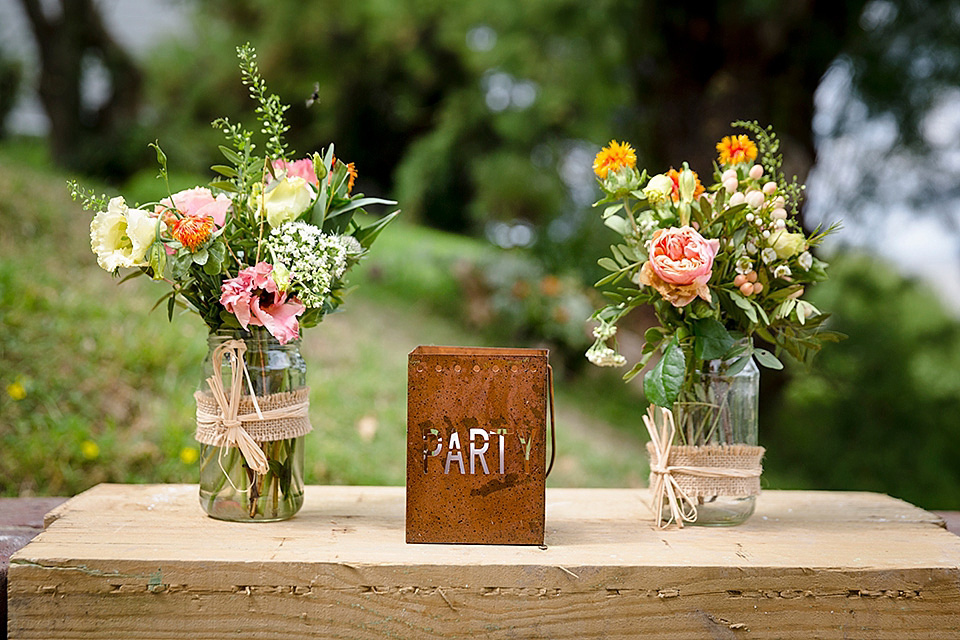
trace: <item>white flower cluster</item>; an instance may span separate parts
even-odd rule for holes
[[[597,326],[593,328],[592,333],[594,337],[601,341],[605,341],[615,336],[617,332],[617,328],[616,325],[601,321]]]
[[[267,247],[274,259],[274,267],[285,273],[285,278],[289,284],[285,289],[293,291],[308,308],[320,308],[326,297],[344,275],[349,266],[354,265],[365,250],[353,236],[326,235],[316,226],[300,221],[289,221],[272,230],[267,240]]]
[[[587,351],[586,356],[589,361],[595,365],[603,367],[623,367],[627,362],[625,357],[617,353],[611,348],[603,346],[595,347]]]

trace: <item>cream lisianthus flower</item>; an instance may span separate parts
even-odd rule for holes
[[[108,271],[112,272],[121,267],[147,266],[146,254],[156,235],[157,218],[146,211],[129,208],[121,196],[110,199],[107,209],[96,214],[90,225],[91,247],[96,254],[99,266]]]
[[[304,179],[298,176],[287,176],[269,186],[263,196],[263,211],[271,227],[275,228],[286,222],[294,220],[310,206],[315,196],[315,192],[312,186]]]

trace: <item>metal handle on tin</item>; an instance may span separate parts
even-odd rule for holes
[[[549,403],[549,408],[551,435],[551,451],[550,462],[547,469],[545,477],[548,477],[554,464],[556,449],[555,422],[554,401],[553,375],[552,368],[548,363],[547,367],[548,375]]]

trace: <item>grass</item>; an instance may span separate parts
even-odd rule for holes
[[[89,247],[89,215],[68,199],[63,175],[42,167],[43,155],[30,145],[0,147],[0,383],[0,495],[62,495],[76,493],[99,482],[197,482],[192,395],[199,382],[199,365],[206,351],[206,330],[198,318],[188,315],[168,322],[163,310],[149,311],[165,288],[142,278],[120,285],[97,266]],[[399,223],[382,235],[372,254],[351,280],[358,285],[342,311],[327,318],[320,326],[305,333],[302,347],[307,359],[314,433],[307,437],[307,482],[338,484],[403,484],[405,464],[406,354],[419,344],[484,344],[458,321],[462,300],[454,273],[458,260],[477,258],[491,249],[476,241]],[[645,483],[647,468],[639,426],[640,398],[629,395],[614,378],[612,394],[601,393],[612,384],[593,378],[557,385],[558,459],[549,483],[558,486],[636,486]]]

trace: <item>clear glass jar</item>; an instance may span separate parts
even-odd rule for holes
[[[732,363],[719,360],[708,361],[691,385],[674,405],[673,409],[676,431],[673,442],[674,446],[746,445],[756,447],[758,443],[759,368],[751,357],[742,369],[732,374],[728,373]],[[693,497],[697,512],[696,525],[714,526],[737,525],[747,520],[755,511],[756,495],[708,495]]]
[[[238,447],[201,444],[200,467],[200,502],[205,512],[213,518],[230,521],[259,522],[279,521],[292,517],[302,507],[304,491],[303,469],[304,463],[304,435],[283,439],[257,442],[267,459],[268,469],[263,475],[250,468]],[[244,358],[249,380],[242,379],[244,397],[249,398],[249,386],[257,397],[280,393],[306,390],[306,365],[300,353],[299,339],[282,345],[265,330],[254,327],[251,332],[213,332],[208,338],[208,353],[203,365],[200,393],[209,393],[208,379],[214,372],[213,352],[222,344],[233,339],[243,340],[247,347]],[[221,375],[225,386],[229,386],[233,372],[228,357],[221,364]]]

